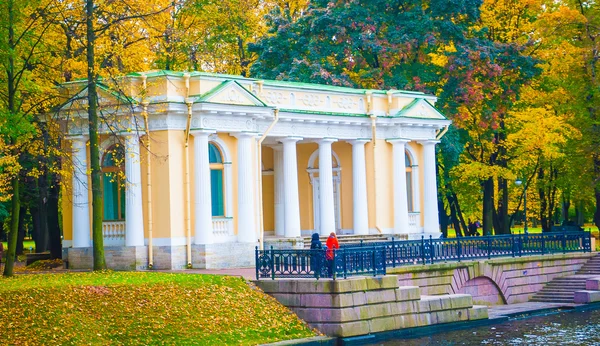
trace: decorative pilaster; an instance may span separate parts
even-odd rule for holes
[[[197,130],[189,132],[194,138],[194,201],[195,228],[194,226],[195,237],[194,240],[195,244],[211,244],[213,240],[212,213],[211,194],[210,164],[209,159],[209,135],[215,131],[210,131]]]
[[[285,237],[297,237],[301,236],[299,209],[298,176],[297,159],[296,148],[297,142],[302,138],[292,137],[291,137],[280,140],[283,144],[283,178],[284,190],[283,194],[284,200],[284,233]]]
[[[326,235],[336,230],[335,223],[335,215],[333,185],[332,154],[332,150],[331,146],[333,142],[338,141],[335,139],[326,138],[318,141],[319,145],[319,184],[320,218],[320,226],[319,230],[321,235]]]
[[[144,246],[143,210],[142,207],[142,194],[141,171],[139,136],[133,133],[124,134],[125,144],[125,164],[126,186],[126,213],[125,217],[126,229],[126,235],[125,240],[126,246]]]
[[[253,155],[252,150],[255,143],[255,139],[256,135],[252,133],[237,133],[232,135],[237,138],[238,178],[238,213],[237,217],[238,233],[238,242],[253,243],[258,241],[255,226],[254,191],[253,178],[255,175],[253,163]]]
[[[274,220],[275,236],[284,236],[285,232],[285,210],[284,204],[285,188],[283,172],[284,168],[283,149],[283,145],[274,145],[270,147],[273,149],[274,171]]]
[[[439,234],[439,218],[437,192],[436,168],[435,145],[440,142],[437,140],[428,140],[419,142],[423,147],[423,151],[424,191],[424,233]]]
[[[405,144],[409,141],[404,139],[395,139],[387,141],[393,145],[393,197],[394,203],[393,207],[394,213],[394,233],[399,234],[409,234],[409,225],[406,178],[405,159]]]
[[[73,229],[73,248],[91,247],[90,234],[89,201],[88,192],[87,161],[87,152],[86,143],[89,136],[84,136],[71,137],[72,143],[72,152],[73,170],[74,168],[72,183],[73,194],[72,199],[72,205],[73,211],[72,215]]]
[[[348,142],[352,144],[353,185],[353,219],[354,235],[366,235],[369,233],[368,222],[367,186],[366,175],[365,152],[365,144],[368,140],[354,140]]]

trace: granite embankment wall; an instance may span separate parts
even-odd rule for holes
[[[421,296],[419,286],[398,287],[399,278],[395,274],[382,277],[359,277],[342,280],[329,280],[295,279],[255,281],[256,285],[292,310],[312,327],[329,336],[342,337],[349,337],[416,327],[470,320],[488,319],[487,306],[474,306],[470,295],[462,294],[435,296]]]
[[[489,305],[511,304],[515,303],[526,302],[547,283],[554,278],[574,274],[588,260],[597,253],[570,253],[551,255],[508,258],[501,258],[486,260],[415,265],[403,267],[388,268],[386,272],[397,276],[399,286],[419,286],[422,294],[429,295],[454,294],[471,294],[474,304]]]

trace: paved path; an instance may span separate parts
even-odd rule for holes
[[[256,271],[254,267],[250,268],[245,268],[223,269],[195,269],[173,270],[154,270],[161,272],[177,273],[188,274],[205,274],[222,275],[242,277],[248,280],[256,280]]]

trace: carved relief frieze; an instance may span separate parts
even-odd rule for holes
[[[338,107],[344,109],[356,109],[357,103],[352,97],[342,96],[343,97],[339,97],[337,103]]]
[[[301,100],[304,105],[306,106],[313,107],[317,107],[321,105],[322,101],[321,97],[319,95],[311,94],[306,94]]]
[[[267,91],[267,92],[262,95],[261,95],[263,100],[267,102],[269,104],[282,104],[286,102],[286,98],[283,94],[282,92],[276,91]]]

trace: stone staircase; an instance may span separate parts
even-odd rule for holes
[[[599,254],[594,257],[591,258],[577,273],[577,274],[582,275],[596,275],[600,276],[600,254]]]
[[[532,302],[563,303],[574,303],[574,292],[577,291],[586,289],[586,280],[595,277],[600,276],[600,253],[591,259],[574,275],[555,278],[551,281],[540,291],[533,296],[530,300]]]
[[[391,241],[392,237],[391,235],[377,234],[371,234],[367,235],[338,235],[338,241],[340,245],[347,244],[356,243],[360,243],[361,239],[366,246],[368,243],[379,242],[384,242]],[[303,237],[304,241],[304,245],[306,249],[310,249],[311,240],[311,236]],[[327,236],[320,236],[320,240],[324,246],[327,240]],[[400,238],[400,236],[394,236],[394,240],[406,240]]]

